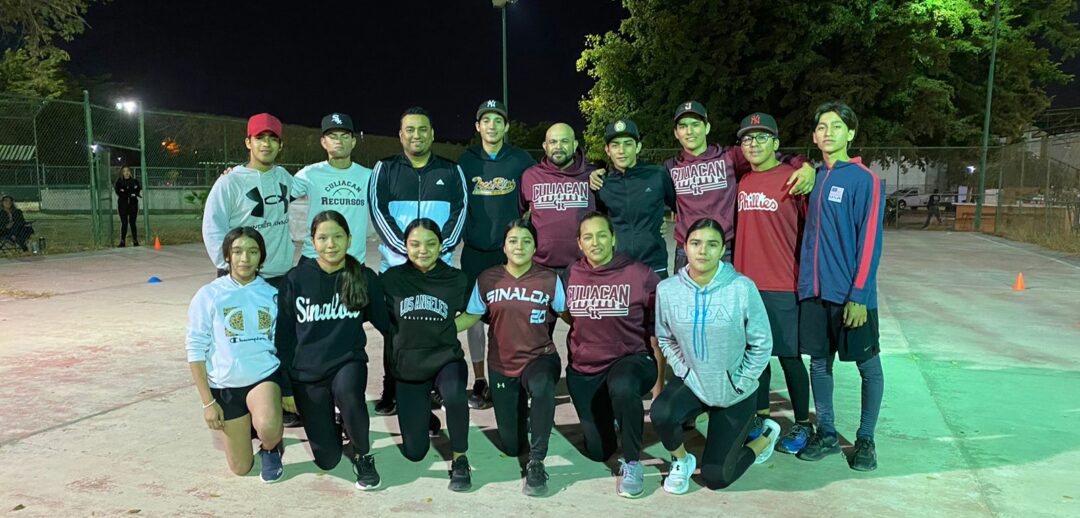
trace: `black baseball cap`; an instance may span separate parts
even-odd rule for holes
[[[476,119],[478,122],[484,114],[490,112],[496,113],[503,117],[504,120],[508,120],[507,108],[503,102],[493,99],[485,101],[477,108]]]
[[[694,114],[706,121],[708,120],[707,110],[702,103],[693,100],[679,104],[675,111],[674,120],[676,123],[683,116],[687,114]]]
[[[778,129],[776,121],[771,115],[759,112],[755,112],[747,116],[741,121],[740,128],[737,133],[737,137],[740,138],[747,133],[756,130],[764,130],[774,135],[778,135]]]
[[[635,123],[629,119],[619,119],[607,125],[604,136],[605,145],[617,137],[627,136],[632,138],[636,141],[640,141],[640,133]]]
[[[321,122],[321,131],[324,134],[332,130],[345,130],[351,133],[354,132],[354,129],[351,117],[345,114],[335,112],[324,116]]]

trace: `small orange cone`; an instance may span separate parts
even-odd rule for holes
[[[1017,274],[1017,276],[1012,289],[1015,291],[1025,291],[1025,285],[1024,278],[1022,272]]]
[[[161,250],[161,244],[159,238],[155,235],[154,248],[156,250]],[[1022,279],[1019,281],[1021,286],[1020,290],[1021,288],[1022,290]]]

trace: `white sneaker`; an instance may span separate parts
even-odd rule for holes
[[[685,457],[681,460],[672,457],[671,466],[668,475],[663,484],[663,489],[669,493],[678,495],[685,494],[689,489],[691,476],[696,469],[696,458],[692,453],[687,453]]]
[[[766,462],[772,455],[777,443],[780,438],[780,425],[773,420],[767,418],[763,420],[763,428],[762,435],[766,435],[769,440],[769,444],[755,460],[755,464],[761,464]]]

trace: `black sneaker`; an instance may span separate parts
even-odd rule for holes
[[[374,406],[374,410],[377,415],[384,416],[390,416],[396,414],[396,397],[393,395],[388,395],[384,392]]]
[[[298,414],[290,412],[284,411],[282,417],[284,427],[289,428],[293,428],[302,427],[303,423],[302,419]]]
[[[489,385],[485,379],[477,379],[474,384],[472,391],[468,399],[468,406],[473,409],[485,409],[490,408],[492,404]]]
[[[541,496],[547,493],[548,488],[546,483],[549,478],[542,461],[538,460],[530,460],[526,467],[526,471],[525,484],[523,488],[523,493],[528,496]]]
[[[471,487],[471,468],[466,456],[462,455],[453,461],[451,465],[449,489],[457,492],[468,491]]]
[[[359,456],[353,458],[353,470],[356,477],[356,482],[355,487],[360,490],[371,490],[380,487],[381,480],[375,466],[374,457],[370,454],[365,455]]]
[[[855,470],[860,471],[874,471],[877,467],[875,442],[871,439],[867,438],[857,438],[855,445],[855,449],[850,461],[850,467]]]
[[[838,439],[835,435],[825,435],[818,431],[812,435],[807,445],[798,452],[797,458],[808,461],[818,461],[830,455],[841,453],[841,448]]]
[[[118,247],[126,247],[125,241],[121,240],[118,245]]]
[[[439,437],[441,431],[442,425],[441,420],[433,413],[431,413],[429,423],[429,438],[435,438]]]

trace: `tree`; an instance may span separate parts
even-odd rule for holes
[[[588,121],[587,139],[595,151],[605,124],[616,117],[633,117],[643,128],[646,147],[672,147],[671,116],[676,104],[694,98],[710,108],[711,142],[732,143],[739,118],[752,111],[765,111],[777,117],[784,145],[808,145],[814,108],[824,100],[843,99],[861,115],[857,143],[864,145],[974,145],[980,136],[993,18],[993,0],[933,0],[911,1],[853,0],[838,2],[771,2],[691,0],[622,0],[630,14],[616,31],[589,36],[577,67],[596,81],[580,106]],[[1018,135],[1050,103],[1043,86],[1073,80],[1050,55],[1053,50],[1063,61],[1080,51],[1080,30],[1066,18],[1077,9],[1073,0],[1003,1],[994,97],[992,132],[1005,136]]]
[[[67,89],[62,68],[62,64],[67,61],[65,53],[51,53],[35,56],[23,49],[14,50],[6,49],[0,59],[0,91],[10,94],[50,98],[57,98],[63,95]]]
[[[69,54],[55,45],[60,41],[70,41],[87,27],[83,16],[92,3],[108,0],[0,0],[0,30],[6,38],[18,41],[14,49],[6,49],[0,64],[0,91],[18,94],[51,98],[60,97],[69,88],[62,67],[70,58]]]

